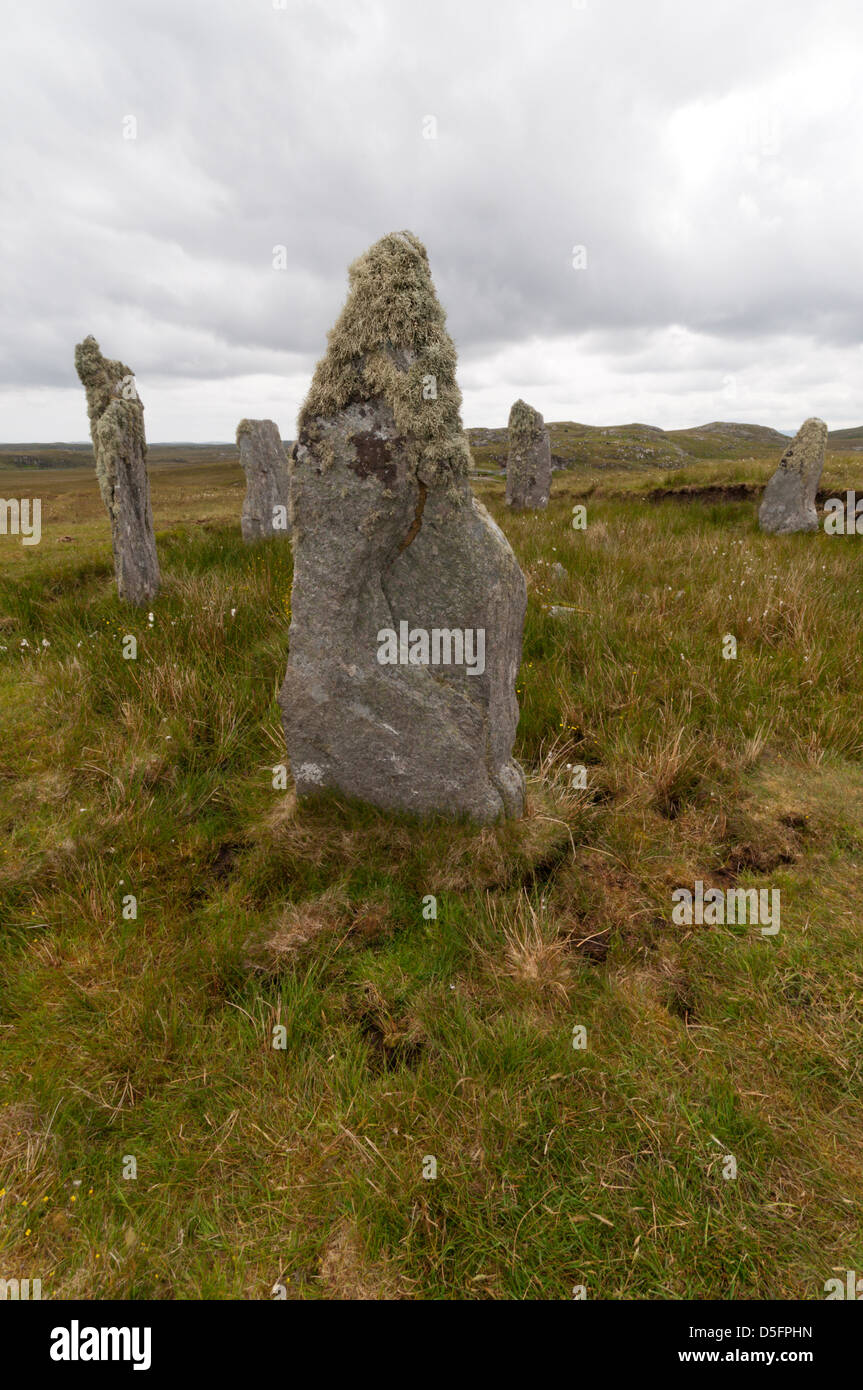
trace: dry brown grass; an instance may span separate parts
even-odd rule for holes
[[[355,1227],[350,1221],[342,1220],[329,1240],[320,1263],[320,1278],[328,1298],[338,1301],[390,1301],[399,1300],[410,1296],[410,1285],[392,1260],[371,1260]]]
[[[341,929],[345,930],[349,921],[348,902],[343,890],[336,885],[315,898],[287,906],[280,914],[271,931],[262,938],[246,942],[247,964],[252,968],[268,972],[276,972],[292,963],[305,951],[321,942],[323,936],[330,937]]]
[[[476,945],[477,952],[494,976],[507,978],[527,992],[567,1003],[574,976],[574,964],[568,939],[561,935],[561,920],[547,912],[543,903],[538,906],[522,891],[513,903],[497,902],[489,894],[487,904],[492,939],[498,938],[494,947]]]
[[[47,1129],[35,1106],[26,1103],[10,1104],[0,1109],[0,1174],[9,1174],[14,1168],[20,1176],[28,1174],[36,1169],[42,1160],[49,1138]]]
[[[352,902],[343,886],[336,884],[321,894],[287,906],[279,913],[272,928],[250,937],[244,946],[247,968],[273,975],[289,967],[312,951],[323,949],[336,950],[349,940],[354,947],[382,938],[392,930],[394,925],[390,901],[382,892],[358,902]]]

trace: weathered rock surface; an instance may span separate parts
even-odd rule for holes
[[[508,453],[506,475],[506,502],[513,508],[539,509],[547,506],[550,494],[552,465],[549,434],[541,414],[522,400],[517,400],[511,409],[508,428]]]
[[[784,453],[776,471],[767,484],[759,510],[759,526],[764,531],[782,534],[801,531],[814,531],[818,529],[816,495],[824,463],[828,431],[825,423],[816,416],[806,420]]]
[[[249,543],[274,535],[288,535],[290,531],[289,491],[290,465],[277,425],[271,420],[255,420],[243,419],[237,429],[236,440],[246,478],[247,488],[242,511],[241,524],[243,539]]]
[[[95,339],[90,335],[75,348],[75,368],[86,392],[97,477],[110,520],[118,596],[137,606],[146,605],[158,595],[160,580],[147,473],[143,408],[131,370],[121,362],[104,358]]]
[[[518,716],[515,683],[520,661],[527,586],[504,534],[473,496],[468,479],[470,453],[461,423],[455,352],[433,287],[425,248],[411,233],[386,235],[351,266],[349,295],[301,411],[291,482],[294,560],[289,662],[280,700],[288,751],[299,797],[333,789],[383,808],[425,814],[463,815],[480,823],[522,814],[525,775],[511,756]]]

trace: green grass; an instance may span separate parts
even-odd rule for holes
[[[859,1149],[863,1094],[857,1058],[863,1007],[863,720],[858,537],[760,536],[751,503],[651,504],[643,494],[677,475],[557,475],[547,513],[508,515],[497,483],[477,486],[512,540],[529,582],[517,752],[531,779],[525,820],[492,829],[413,822],[333,800],[302,809],[271,781],[285,755],[275,697],[285,669],[291,561],[285,542],[242,546],[235,469],[202,471],[196,490],[154,474],[160,557],[165,586],[150,620],[115,600],[107,535],[92,476],[65,482],[38,548],[0,541],[0,1276],[42,1278],[47,1297],[265,1299],[278,1281],[292,1298],[569,1298],[578,1283],[594,1298],[819,1298],[832,1272],[863,1267]],[[695,880],[781,889],[782,932],[767,939],[754,927],[674,927],[670,892]],[[588,491],[586,533],[569,526],[571,506]],[[588,790],[572,792],[567,764],[588,766]],[[698,479],[729,479],[728,463],[693,468]],[[137,661],[122,660],[125,635],[137,636]],[[123,919],[124,894],[137,896],[137,920]],[[727,633],[738,638],[737,660],[721,656]],[[737,1180],[722,1178],[726,1154],[737,1159]],[[587,1028],[587,1048],[572,1048],[574,1026]],[[122,1178],[126,1155],[137,1160],[137,1179]],[[423,1179],[426,1155],[437,1159],[437,1179]],[[427,894],[437,897],[437,918],[422,916]]]

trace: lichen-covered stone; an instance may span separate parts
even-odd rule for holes
[[[759,510],[759,524],[762,531],[783,534],[802,531],[809,532],[818,530],[816,495],[824,463],[828,432],[826,423],[815,416],[806,420],[786,450],[775,473],[767,484]]]
[[[153,600],[159,591],[160,579],[147,472],[143,410],[132,371],[121,362],[104,358],[95,339],[90,335],[75,348],[75,368],[86,392],[97,479],[110,519],[118,596],[139,607]]]
[[[508,453],[506,479],[506,501],[509,506],[519,509],[540,509],[547,506],[550,494],[552,469],[549,434],[541,414],[519,398],[511,408],[508,427]]]
[[[433,287],[425,247],[408,232],[385,236],[351,266],[349,295],[300,414],[291,481],[294,560],[289,662],[280,698],[287,745],[298,796],[332,789],[386,809],[467,817],[481,823],[522,813],[524,775],[511,756],[518,714],[515,692],[526,600],[525,580],[506,538],[470,492],[468,444],[461,426],[455,350]],[[470,636],[475,660],[446,662]],[[483,660],[477,658],[479,632],[483,633]]]
[[[288,535],[290,530],[289,492],[290,466],[277,426],[272,420],[255,420],[243,419],[237,429],[236,440],[246,478],[247,488],[242,511],[241,524],[243,539],[249,543],[274,535]]]

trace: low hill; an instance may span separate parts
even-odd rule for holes
[[[21,444],[0,445],[0,468],[27,468],[42,469],[80,467],[92,461],[92,446],[88,443],[63,443],[49,444],[27,443]]]
[[[717,421],[689,429],[667,430],[642,423],[600,427],[565,421],[549,423],[553,465],[556,469],[579,468],[640,471],[651,468],[679,468],[695,462],[779,458],[791,437],[765,425]],[[89,443],[0,444],[0,470],[8,468],[57,469],[92,465],[92,449]],[[238,460],[234,442],[190,443],[151,443],[148,452],[150,467],[200,466]],[[505,468],[508,444],[506,428],[468,428],[467,432],[478,472],[495,473]],[[828,448],[836,452],[863,451],[863,426],[829,432]],[[293,442],[284,440],[287,451]]]
[[[838,450],[863,450],[863,426],[830,431],[828,432],[828,445]]]
[[[713,422],[688,430],[667,431],[667,437],[676,442],[692,457],[748,457],[765,452],[775,453],[777,449],[781,452],[787,447],[790,436],[770,427],[751,424],[728,422]]]
[[[772,456],[786,448],[789,437],[770,427],[729,422],[714,422],[686,430],[666,430],[641,423],[620,426],[598,427],[572,422],[557,422],[548,424],[554,467],[626,468],[677,467],[702,459],[735,459]],[[481,471],[505,468],[508,430],[502,429],[471,429],[467,430],[477,467]]]
[[[0,444],[0,468],[30,468],[38,470],[93,466],[93,447],[88,443],[57,443],[47,444]],[[238,454],[234,442],[197,443],[176,442],[151,444],[148,448],[148,461],[151,467],[165,466],[170,467],[200,466],[228,461],[237,462]],[[291,441],[284,441],[286,449],[291,447]]]

